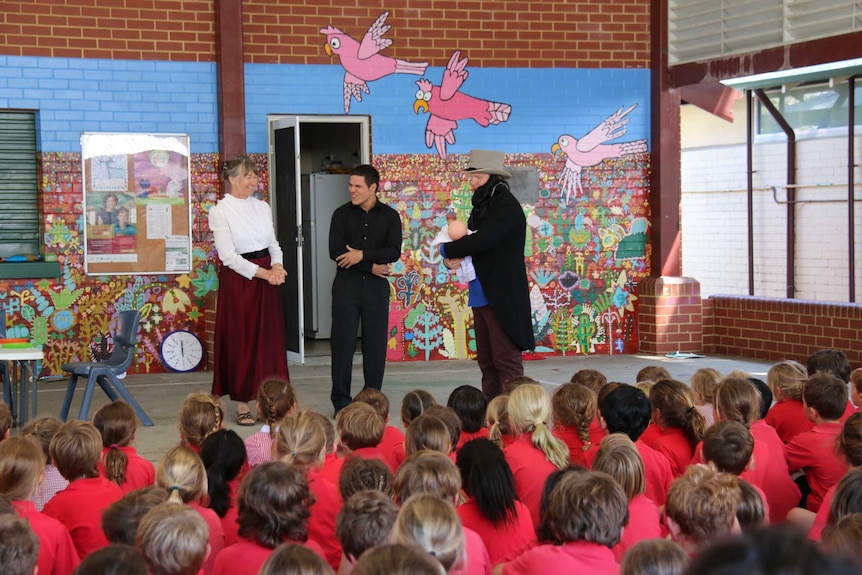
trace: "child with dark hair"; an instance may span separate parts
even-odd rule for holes
[[[116,484],[98,475],[98,465],[102,449],[102,438],[92,423],[76,420],[65,423],[52,440],[49,448],[52,459],[60,472],[70,483],[66,489],[58,494],[45,506],[43,513],[58,520],[67,527],[75,545],[79,558],[83,559],[92,552],[108,545],[108,541],[101,529],[101,515],[110,505],[123,497],[123,492]]]
[[[40,447],[32,437],[11,437],[0,444],[0,500],[9,500],[15,512],[28,523],[39,539],[38,562],[40,572],[59,575],[68,573],[78,565],[78,555],[68,529],[56,519],[37,512],[32,501],[32,497],[43,475],[44,463]]]
[[[384,421],[385,427],[383,436],[378,447],[388,461],[392,458],[395,446],[404,442],[404,433],[399,429],[388,424],[390,420],[390,403],[388,397],[379,390],[372,388],[365,388],[354,397],[353,402],[359,402],[366,403],[372,406],[377,413]]]
[[[488,402],[481,390],[469,385],[462,385],[453,390],[448,399],[447,406],[453,410],[461,422],[461,433],[455,448],[456,453],[466,442],[479,438],[488,438],[489,431],[485,424],[485,418]]]
[[[851,368],[849,360],[843,351],[832,349],[822,349],[810,355],[807,359],[806,364],[806,368],[809,378],[819,372],[824,372],[833,375],[845,383],[849,382]]]
[[[89,555],[71,575],[148,575],[146,562],[140,551],[132,545],[124,544],[112,544]]]
[[[258,393],[256,406],[259,416],[264,422],[260,430],[245,439],[245,447],[249,467],[253,467],[259,464],[272,459],[272,446],[277,424],[280,420],[297,407],[297,397],[293,387],[289,381],[279,378],[270,378],[261,383]]]
[[[688,565],[690,560],[688,554],[676,543],[667,539],[651,539],[642,541],[634,545],[626,554],[621,564],[620,575],[681,575]]]
[[[155,467],[151,462],[138,455],[134,445],[136,430],[136,416],[134,410],[123,401],[115,401],[102,407],[94,414],[93,423],[102,437],[102,453],[99,469],[99,474],[117,484],[125,494],[140,488],[155,484]]]
[[[643,462],[633,442],[624,433],[609,434],[601,443],[594,462],[593,470],[609,474],[621,487],[626,496],[628,507],[628,521],[619,542],[613,549],[615,557],[620,561],[628,550],[639,541],[661,537],[662,533],[660,512],[656,504],[644,495],[645,485]]]
[[[683,383],[675,380],[665,379],[657,382],[650,390],[650,401],[652,405],[652,420],[661,430],[661,435],[653,440],[651,446],[667,457],[671,464],[671,470],[675,477],[681,476],[694,455],[697,444],[702,440],[705,429],[705,419],[696,407],[691,389]]]
[[[36,535],[25,520],[12,515],[1,515],[0,520],[0,563],[3,567],[3,575],[34,575],[38,571],[37,566],[40,544]]]
[[[343,554],[338,572],[341,575],[348,575],[359,557],[368,550],[386,544],[388,541],[398,515],[399,509],[392,499],[379,491],[373,490],[357,491],[345,502],[336,519],[336,536],[343,550]]]
[[[450,429],[442,419],[430,413],[425,413],[415,419],[407,430],[404,446],[407,456],[423,450],[432,450],[448,455],[452,452],[452,442]]]
[[[569,382],[557,388],[554,392],[552,398],[552,405],[554,426],[553,431],[555,436],[565,443],[569,450],[570,462],[590,466],[600,443],[605,434],[600,427],[596,430],[593,424],[597,419],[597,394],[589,387],[580,383]]]
[[[551,492],[546,510],[542,519],[542,533],[551,535],[551,539],[540,539],[539,545],[524,553],[513,561],[503,564],[501,571],[502,575],[526,574],[537,575],[565,573],[575,573],[586,575],[619,574],[619,566],[614,557],[612,549],[619,542],[624,526],[629,519],[626,498],[622,488],[608,475],[598,472],[566,473]]]
[[[236,492],[244,472],[248,469],[244,442],[234,430],[221,429],[206,437],[200,447],[200,457],[206,471],[206,486],[208,498],[207,507],[219,517],[225,536],[225,546],[235,542],[237,509],[236,502]],[[214,554],[206,561],[209,568],[214,561]]]
[[[46,463],[44,477],[41,487],[37,492],[33,499],[36,510],[41,512],[47,502],[51,500],[55,494],[67,487],[69,483],[60,473],[51,460],[49,451],[50,441],[63,425],[61,419],[51,416],[38,418],[27,423],[21,430],[21,436],[32,436],[41,446]]]
[[[703,459],[707,462],[713,464],[719,471],[739,476],[750,467],[752,454],[754,450],[755,440],[748,428],[738,421],[726,420],[717,423],[706,432],[702,445],[703,453]]]
[[[738,487],[740,492],[740,496],[736,511],[736,517],[740,527],[744,531],[749,531],[765,527],[769,524],[767,504],[762,492],[754,485],[742,479],[738,479]]]
[[[455,447],[459,444],[462,431],[462,427],[461,420],[452,408],[440,405],[436,405],[428,408],[424,414],[434,416],[444,422],[448,430],[450,437],[452,458],[454,462],[454,455]]]
[[[844,516],[839,519],[823,533],[823,547],[830,553],[847,557],[858,566],[862,566],[862,513],[856,512]]]
[[[492,563],[496,564],[514,558],[531,547],[535,540],[535,531],[528,509],[517,499],[513,475],[501,449],[488,439],[476,439],[464,445],[457,455],[457,465],[460,472],[463,490],[469,499],[455,508],[463,525],[479,534],[485,544]]]
[[[144,557],[150,575],[195,575],[201,572],[208,552],[208,539],[209,535],[207,525],[203,518],[193,510],[187,507],[174,504],[168,502],[155,507],[146,514],[140,524],[136,537],[136,543]]]
[[[643,461],[645,476],[645,495],[659,506],[663,505],[673,479],[670,463],[666,456],[658,452],[643,441],[641,436],[649,424],[651,416],[651,405],[646,395],[639,389],[633,386],[621,386],[604,397],[598,406],[603,428],[609,433],[624,433],[633,441]]]
[[[345,461],[339,479],[338,487],[342,500],[346,501],[355,493],[365,490],[373,490],[382,492],[385,496],[392,498],[394,491],[394,475],[387,464],[377,459],[365,459],[349,456]]]
[[[607,378],[604,374],[597,370],[589,369],[581,369],[574,373],[570,379],[570,383],[580,384],[592,390],[597,395],[599,392],[608,382]]]
[[[308,538],[307,524],[310,516],[310,506],[314,501],[301,470],[281,461],[271,461],[259,465],[251,470],[243,479],[238,494],[238,517],[240,542],[224,548],[215,559],[214,575],[257,575],[264,562],[280,544],[287,542],[303,544],[323,558],[323,551],[318,543]]]
[[[164,503],[169,499],[165,490],[155,485],[132,491],[106,509],[102,516],[101,527],[111,544],[134,545],[137,531],[141,520],[148,511],[160,504]]]
[[[791,473],[799,470],[803,471],[811,490],[805,503],[805,508],[816,513],[819,508],[828,489],[837,483],[848,469],[847,463],[835,453],[834,445],[842,427],[840,420],[847,403],[847,394],[846,383],[835,376],[824,372],[818,372],[807,380],[803,388],[803,403],[806,416],[815,424],[814,428],[795,437],[786,447],[787,462]]]
[[[772,392],[766,382],[759,378],[749,377],[748,380],[755,388],[761,396],[760,410],[757,416],[757,420],[761,420],[765,418],[773,402],[773,397]]]

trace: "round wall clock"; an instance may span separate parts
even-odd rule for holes
[[[177,330],[168,334],[163,338],[160,349],[161,358],[166,367],[175,372],[191,372],[200,366],[204,358],[204,345],[198,336],[186,330]]]

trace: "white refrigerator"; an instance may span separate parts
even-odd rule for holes
[[[332,214],[336,208],[349,201],[348,182],[349,176],[345,174],[312,173],[302,175],[302,182],[303,281],[305,328],[305,336],[314,339],[329,339],[331,335],[331,309],[332,301],[331,290],[337,267],[329,256],[329,234]]]

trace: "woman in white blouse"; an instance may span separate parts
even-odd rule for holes
[[[280,285],[284,283],[287,273],[283,267],[283,254],[275,234],[270,206],[252,195],[258,190],[259,181],[257,168],[248,156],[238,156],[222,165],[222,177],[230,183],[230,191],[209,212],[209,224],[222,265],[219,271],[219,289],[215,331],[215,365],[212,393],[217,396],[228,395],[237,405],[237,424],[254,426],[254,418],[250,412],[249,401],[255,399],[260,383],[266,378],[279,377],[289,380]]]

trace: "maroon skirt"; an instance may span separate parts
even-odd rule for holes
[[[289,380],[286,354],[287,350],[283,313],[281,286],[274,286],[259,278],[247,279],[223,265],[219,272],[219,285],[216,315],[214,373],[212,392],[215,396],[228,395],[233,401],[246,402],[256,399],[259,387],[264,380],[274,377]],[[270,255],[248,260],[264,268],[270,268]]]

